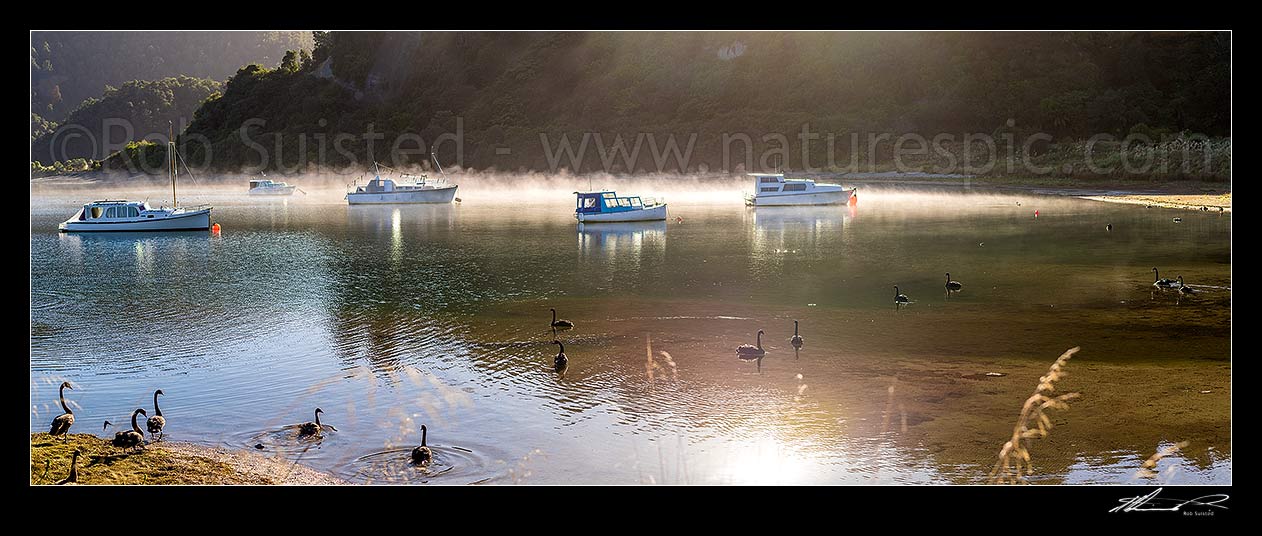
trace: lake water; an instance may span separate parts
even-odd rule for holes
[[[133,408],[152,408],[152,392],[160,387],[168,439],[250,449],[327,470],[349,482],[510,483],[958,484],[983,482],[1040,377],[1065,349],[1081,346],[1057,392],[1081,392],[1068,411],[1050,411],[1055,428],[1031,447],[1035,483],[1153,483],[1135,471],[1158,448],[1185,440],[1189,446],[1159,462],[1157,482],[1231,484],[1231,215],[1110,204],[1061,197],[938,189],[861,188],[856,207],[744,208],[736,188],[670,196],[670,223],[576,225],[570,189],[531,193],[509,203],[512,192],[468,191],[452,206],[349,206],[333,191],[280,200],[204,191],[222,233],[59,234],[56,227],[87,199],[105,197],[106,191],[33,192],[31,200],[31,432],[42,432],[59,412],[56,387],[65,379],[77,418],[72,432],[100,434],[103,419],[125,425]],[[555,336],[565,343],[570,368],[556,375],[550,307],[578,325]],[[293,438],[292,425],[310,420],[316,406],[331,429],[320,442]],[[1191,296],[1152,289],[1154,266],[1203,290]],[[419,442],[423,423],[437,460],[429,470],[408,465],[408,451]],[[752,342],[761,328],[768,354],[761,362],[737,360],[735,346]],[[789,343],[797,319],[806,344],[796,355]],[[945,272],[965,285],[960,293],[945,294]],[[914,303],[895,308],[894,284]]]

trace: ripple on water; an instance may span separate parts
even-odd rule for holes
[[[414,464],[411,458],[412,447],[392,448],[362,456],[335,468],[336,474],[350,482],[370,484],[477,484],[494,482],[506,469],[506,464],[501,460],[497,461],[485,455],[481,451],[459,446],[443,446],[429,445],[433,455],[431,462],[423,465]]]
[[[323,457],[319,451],[326,449],[347,448],[347,440],[340,437],[335,427],[322,423],[322,433],[317,436],[304,436],[299,433],[300,424],[292,424],[273,429],[246,431],[226,437],[224,444],[230,448],[245,448],[256,449],[266,456],[279,458],[296,463]]]

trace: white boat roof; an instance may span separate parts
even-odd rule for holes
[[[747,173],[747,176],[758,177],[765,176],[769,176],[784,177],[784,173]]]
[[[116,205],[139,204],[143,204],[143,201],[114,200],[97,200],[92,202],[89,204],[110,205]]]

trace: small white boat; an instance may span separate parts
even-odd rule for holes
[[[60,232],[93,232],[206,230],[210,228],[209,218],[212,206],[179,207],[176,195],[177,154],[175,144],[172,140],[168,145],[168,171],[172,181],[172,207],[151,207],[147,202],[120,200],[98,200],[85,205],[72,217],[59,225]]]
[[[278,182],[267,179],[262,179],[258,180],[249,180],[250,187],[247,194],[254,195],[260,195],[283,196],[291,195],[296,191],[296,186],[283,182]]]
[[[755,193],[745,195],[746,206],[787,206],[841,204],[848,203],[857,190],[853,188],[847,190],[840,185],[823,183],[817,184],[813,179],[786,179],[784,174],[751,173],[747,176],[754,177]]]
[[[581,223],[655,221],[665,220],[667,216],[667,205],[651,199],[646,203],[638,196],[618,197],[614,191],[601,191],[599,192],[574,192],[577,196],[577,204],[575,214],[576,220]]]
[[[348,204],[387,204],[450,203],[454,200],[458,185],[448,184],[445,177],[431,180],[426,174],[416,175],[400,174],[400,178],[411,179],[410,183],[398,182],[380,177],[380,168],[385,167],[375,163],[376,173],[373,179],[363,186],[355,185],[354,189],[345,194]]]

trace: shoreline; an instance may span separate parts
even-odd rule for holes
[[[837,181],[862,188],[900,186],[981,189],[1073,197],[1094,201],[1141,205],[1163,208],[1231,212],[1231,198],[1230,183],[1191,181],[1089,181],[1066,178],[1041,178],[1019,179],[951,174],[876,172],[835,174],[805,173],[793,174],[824,181]],[[31,193],[39,193],[47,188],[60,188],[64,189],[126,187],[157,188],[166,186],[162,177],[141,176],[125,177],[94,172],[37,177],[30,180]],[[238,181],[206,178],[201,181],[203,186],[235,185]],[[475,182],[481,180],[498,180],[497,176],[474,171],[468,177]],[[706,179],[718,182],[731,180],[728,174],[716,174]],[[340,185],[341,176],[332,181],[325,175],[320,181]],[[669,175],[645,175],[645,179],[669,178]],[[576,180],[574,175],[560,180]]]
[[[110,441],[91,434],[70,434],[67,442],[44,433],[32,433],[31,438],[31,485],[55,485],[69,474],[72,455],[75,450],[81,451],[77,467],[77,485],[118,485],[129,484],[154,485],[338,485],[351,483],[332,475],[295,462],[244,449],[231,449],[186,442],[161,441],[149,443],[141,450],[131,454],[112,446]]]
[[[1144,194],[1102,195],[1078,196],[1083,199],[1104,202],[1139,205],[1151,207],[1228,213],[1232,212],[1231,203],[1231,193],[1218,195]]]

